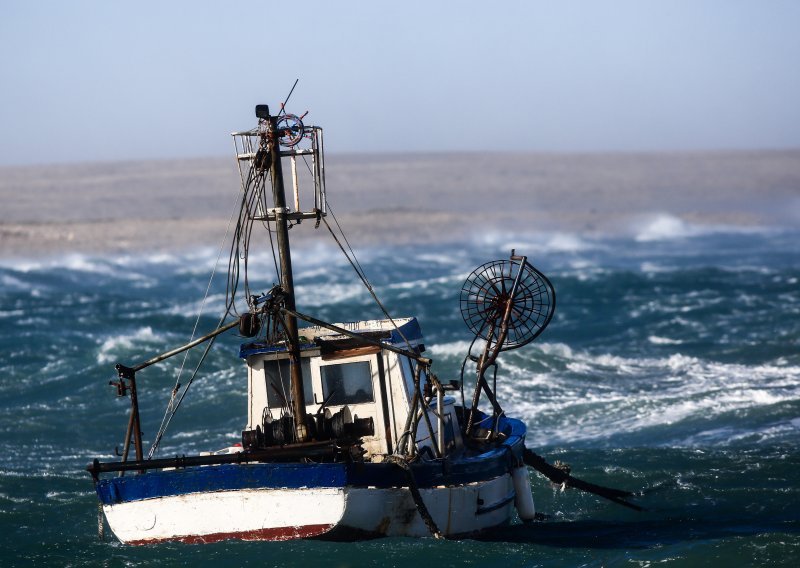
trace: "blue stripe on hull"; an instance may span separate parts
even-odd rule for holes
[[[170,470],[152,471],[142,474],[104,479],[97,483],[97,493],[103,505],[159,497],[204,492],[260,488],[343,487],[347,479],[345,465],[341,463],[325,464],[283,463],[255,464],[203,466]]]
[[[385,463],[261,463],[190,467],[182,469],[150,471],[143,474],[103,479],[97,483],[96,490],[102,503],[108,505],[124,502],[176,495],[227,490],[285,488],[343,487],[347,486],[384,488],[406,486],[408,482],[404,471],[394,465]],[[449,485],[460,485],[494,478],[509,472],[520,462],[524,443],[525,425],[518,420],[505,419],[505,430],[510,434],[502,445],[483,454],[451,460],[411,463],[416,483],[421,488]]]

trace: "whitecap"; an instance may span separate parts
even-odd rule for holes
[[[210,294],[205,300],[201,299],[179,304],[176,304],[165,310],[159,310],[161,313],[194,318],[200,315],[209,315],[216,317],[225,312],[226,298],[225,294],[220,293],[218,294]],[[245,305],[241,303],[240,310],[246,311]]]
[[[433,345],[428,348],[432,356],[441,357],[455,357],[462,358],[466,355],[471,343],[471,341],[460,340],[462,341],[457,341],[437,344]],[[473,348],[473,351],[479,350],[483,348],[484,342],[478,340]]]
[[[568,345],[564,343],[543,342],[536,345],[537,349],[544,354],[559,357],[565,359],[571,359],[575,356],[572,348]]]
[[[0,318],[16,318],[25,315],[25,311],[20,309],[16,309],[14,310],[7,310],[9,311],[0,310]]]
[[[660,214],[644,220],[638,228],[635,240],[639,242],[649,242],[682,238],[699,235],[700,231],[695,227],[691,226],[679,218],[668,214]]]
[[[456,283],[460,285],[468,276],[468,274],[464,273],[462,274],[458,274],[411,281],[401,282],[390,284],[384,288],[389,289],[403,289],[424,290],[433,285],[448,285]],[[451,294],[451,290],[449,288],[446,293]]]
[[[424,262],[443,267],[460,265],[464,261],[463,256],[464,256],[463,251],[457,251],[453,252],[449,252],[446,254],[439,253],[439,254],[430,252],[417,254],[415,258],[415,262]]]
[[[28,290],[31,285],[15,277],[8,274],[3,274],[0,278],[0,289],[4,289],[21,291]]]
[[[545,250],[556,252],[573,252],[584,251],[592,247],[585,241],[576,235],[565,233],[556,233],[545,242],[544,247]]]
[[[97,358],[98,364],[103,364],[115,361],[117,358],[117,351],[125,349],[131,349],[136,342],[154,342],[163,341],[164,338],[160,335],[155,334],[150,326],[140,328],[131,334],[115,336],[107,339],[101,344]]]
[[[298,297],[302,298],[303,304],[307,306],[316,307],[335,304],[343,302],[361,297],[362,302],[369,298],[369,294],[362,284],[359,282],[346,284],[334,283],[306,284],[296,286],[295,291]]]
[[[683,343],[683,341],[674,339],[668,338],[652,335],[648,336],[648,341],[653,344],[660,345],[679,345]]]
[[[773,364],[750,365],[709,361],[678,353],[665,357],[625,357],[611,353],[597,354],[574,350],[560,344],[541,344],[538,353],[548,352],[561,359],[562,369],[547,368],[546,372],[534,372],[527,363],[515,368],[504,363],[498,383],[498,389],[509,410],[540,425],[530,433],[531,441],[547,445],[593,440],[607,440],[622,433],[629,434],[661,426],[670,426],[698,419],[705,421],[747,409],[768,407],[800,399],[800,368],[777,361]],[[694,440],[685,439],[681,442],[687,444],[714,439],[732,439],[733,434],[709,433]],[[663,429],[663,444],[676,444],[668,435],[669,429]],[[538,355],[531,350],[527,357],[539,359]],[[792,426],[800,426],[799,418]]]
[[[749,226],[718,224],[695,224],[687,222],[677,216],[666,213],[657,212],[647,215],[642,215],[633,224],[634,237],[637,242],[654,242],[689,238],[706,235],[722,234],[741,235],[771,235],[782,232],[780,228],[763,226]]]
[[[6,500],[18,504],[29,503],[33,503],[33,500],[29,498],[25,498],[9,495],[5,493],[0,493],[0,499]]]
[[[506,254],[513,249],[519,254],[529,254],[531,250],[538,253],[547,252],[580,252],[597,248],[597,244],[588,242],[575,233],[560,232],[550,233],[516,233],[492,231],[473,236],[473,241],[480,245],[499,250]]]

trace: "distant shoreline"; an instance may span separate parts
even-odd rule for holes
[[[533,154],[333,155],[326,157],[328,200],[356,247],[400,243],[459,242],[485,232],[517,233],[564,232],[584,235],[630,231],[658,215],[691,224],[749,227],[795,227],[800,225],[800,150],[733,151],[644,154]],[[220,244],[239,191],[239,176],[232,159],[210,159],[7,167],[0,168],[0,258],[27,258],[79,253],[170,252]],[[314,235],[303,224],[292,233],[300,242]]]

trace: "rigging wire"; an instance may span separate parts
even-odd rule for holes
[[[270,224],[269,215],[267,214],[262,222],[263,225],[267,231],[269,239],[270,247],[272,253],[275,272],[279,281],[282,281],[282,275],[278,263],[278,255],[275,249],[275,245],[273,237],[273,230]],[[267,213],[265,183],[262,183],[261,191],[263,198],[263,210]]]
[[[259,170],[251,164],[239,203],[239,213],[229,253],[225,299],[225,309],[218,326],[222,326],[229,315],[238,315],[235,303],[237,291],[243,275],[245,296],[250,302],[249,267],[250,243],[256,218],[261,220],[268,232],[273,260],[278,278],[281,276],[268,213],[265,183],[267,176],[264,170]],[[334,240],[380,309],[406,344],[410,351],[415,351],[410,343],[377,295],[344,232],[329,203],[325,200],[326,205],[347,248],[342,243],[324,216],[320,216]],[[189,353],[185,355],[159,430],[148,455],[148,460],[154,455],[171,421],[185,397],[198,372],[215,341],[216,336],[207,345],[197,365],[176,402],[176,397],[180,389],[180,381]],[[216,263],[210,279],[192,334],[193,338],[222,254],[223,245],[221,244]],[[227,239],[234,214],[235,208],[231,214],[225,236]],[[282,107],[282,112],[296,85],[296,80]],[[307,160],[302,157],[309,171],[313,175]],[[257,215],[260,208],[262,215]],[[279,379],[283,388],[283,380]]]
[[[429,400],[422,394],[419,384],[419,377],[421,372],[425,372],[426,380],[431,380],[437,389],[442,389],[439,381],[430,372],[429,365],[423,365],[418,362],[409,361],[415,378],[414,400],[411,411],[415,416],[410,431],[407,427],[400,438],[405,440],[408,435],[406,446],[398,443],[396,450],[398,459],[411,459],[414,455],[414,440],[416,440],[416,431],[421,417],[425,419],[429,433],[433,433],[429,415],[431,410]],[[332,217],[347,246],[348,250],[343,246],[324,216],[321,217],[332,237],[383,313],[403,340],[410,351],[415,351],[408,340],[377,295],[349,242],[330,205],[326,200],[326,206]],[[443,449],[437,447],[436,442],[432,439],[436,454],[440,456]],[[421,405],[420,412],[421,416],[417,416],[417,405]],[[462,399],[463,397],[463,381],[462,383]],[[437,413],[442,410],[437,408]],[[410,419],[412,414],[408,414]]]
[[[186,351],[183,358],[177,375],[175,387],[173,389],[169,400],[160,426],[156,436],[148,452],[148,459],[152,458],[156,452],[163,436],[170,422],[180,403],[174,406],[176,394],[180,391],[182,375],[190,352]],[[219,247],[217,257],[208,282],[204,296],[195,321],[191,335],[190,342],[194,340],[206,303],[208,299],[213,281],[220,263],[225,242],[227,241],[236,208],[232,207],[225,233]],[[195,370],[186,387],[186,390],[191,383],[198,370]],[[224,321],[224,316],[220,323],[220,326]]]
[[[360,279],[367,289],[383,313],[406,344],[410,351],[415,351],[409,341],[403,333],[384,305],[377,296],[353,250],[330,205],[326,199],[326,205],[327,209],[331,214],[337,227],[349,249],[349,253],[344,247],[323,215],[321,218],[334,240],[340,248],[343,253]]]
[[[299,81],[299,78],[295,80],[295,81],[286,98],[280,106],[281,109],[279,113],[279,116],[285,114],[285,105],[286,105],[294,90]]]
[[[233,239],[229,253],[225,308],[217,327],[221,327],[230,314],[238,315],[235,304],[236,295],[241,277],[241,267],[240,259],[244,259],[244,283],[246,295],[249,299],[248,263],[250,240],[253,228],[254,206],[263,190],[264,184],[264,173],[256,174],[255,181],[251,167],[239,204],[239,213]],[[148,460],[156,453],[164,434],[187,394],[216,339],[216,336],[210,340],[182,392],[180,382],[188,355],[184,356],[175,386],[172,392],[160,427],[148,454]],[[224,244],[221,244],[217,259],[192,335],[194,337],[206,301],[208,297],[213,279],[219,264]],[[231,214],[223,243],[227,240],[235,210],[234,208]],[[181,393],[176,403],[176,396]]]
[[[200,359],[197,364],[190,378],[173,408],[166,418],[166,422],[159,431],[148,455],[149,460],[157,449],[164,434],[187,394],[189,389],[197,375],[200,369],[218,336],[215,336],[209,340]],[[170,405],[174,399],[174,392],[170,400]]]
[[[395,321],[377,295],[349,242],[330,205],[326,200],[326,206],[332,217],[347,246],[348,250],[345,249],[324,216],[321,217],[331,235],[374,300],[386,317],[391,323],[394,329],[403,340],[410,351],[415,351],[407,337],[403,333]],[[418,379],[416,379],[415,398],[424,409],[421,410],[431,433],[430,420],[428,414],[430,407],[428,402],[420,391]],[[429,377],[429,365],[423,366],[418,362],[409,361],[416,378],[424,370],[426,379],[434,379],[434,385],[439,383],[434,377]],[[416,437],[416,426],[420,419],[416,418],[409,443],[413,447],[413,441]],[[397,451],[402,452],[402,448],[398,446]]]

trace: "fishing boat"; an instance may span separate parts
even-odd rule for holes
[[[323,224],[336,237],[329,223],[322,127],[305,125],[303,116],[271,111],[267,105],[256,106],[257,127],[233,134],[241,182],[241,207],[231,250],[226,308],[215,331],[135,365],[117,365],[116,394],[130,397],[131,405],[120,461],[94,460],[89,466],[100,504],[99,528],[106,522],[118,540],[132,545],[172,541],[205,543],[223,540],[354,539],[393,536],[463,538],[509,524],[516,517],[526,522],[536,518],[528,467],[533,466],[555,482],[591,490],[624,504],[630,493],[584,484],[525,448],[526,423],[507,415],[497,397],[497,360],[502,352],[527,345],[542,333],[555,313],[555,291],[550,281],[523,256],[512,251],[508,258],[485,263],[471,273],[460,290],[460,309],[473,338],[458,377],[437,378],[418,320],[414,316],[392,317],[380,302],[356,261],[353,265],[381,309],[383,318],[330,323],[298,310],[293,279],[289,227]],[[142,437],[136,376],[145,369],[202,344],[205,358],[216,338],[227,331],[242,336],[239,354],[246,368],[247,412],[243,414],[241,440],[226,448],[168,458],[155,457],[169,419],[164,421],[146,454]],[[265,292],[253,293],[246,273],[250,240],[257,227],[264,227],[273,246],[278,283]],[[167,407],[173,416],[181,399],[177,384]],[[291,192],[288,199],[283,165],[290,167]]]

